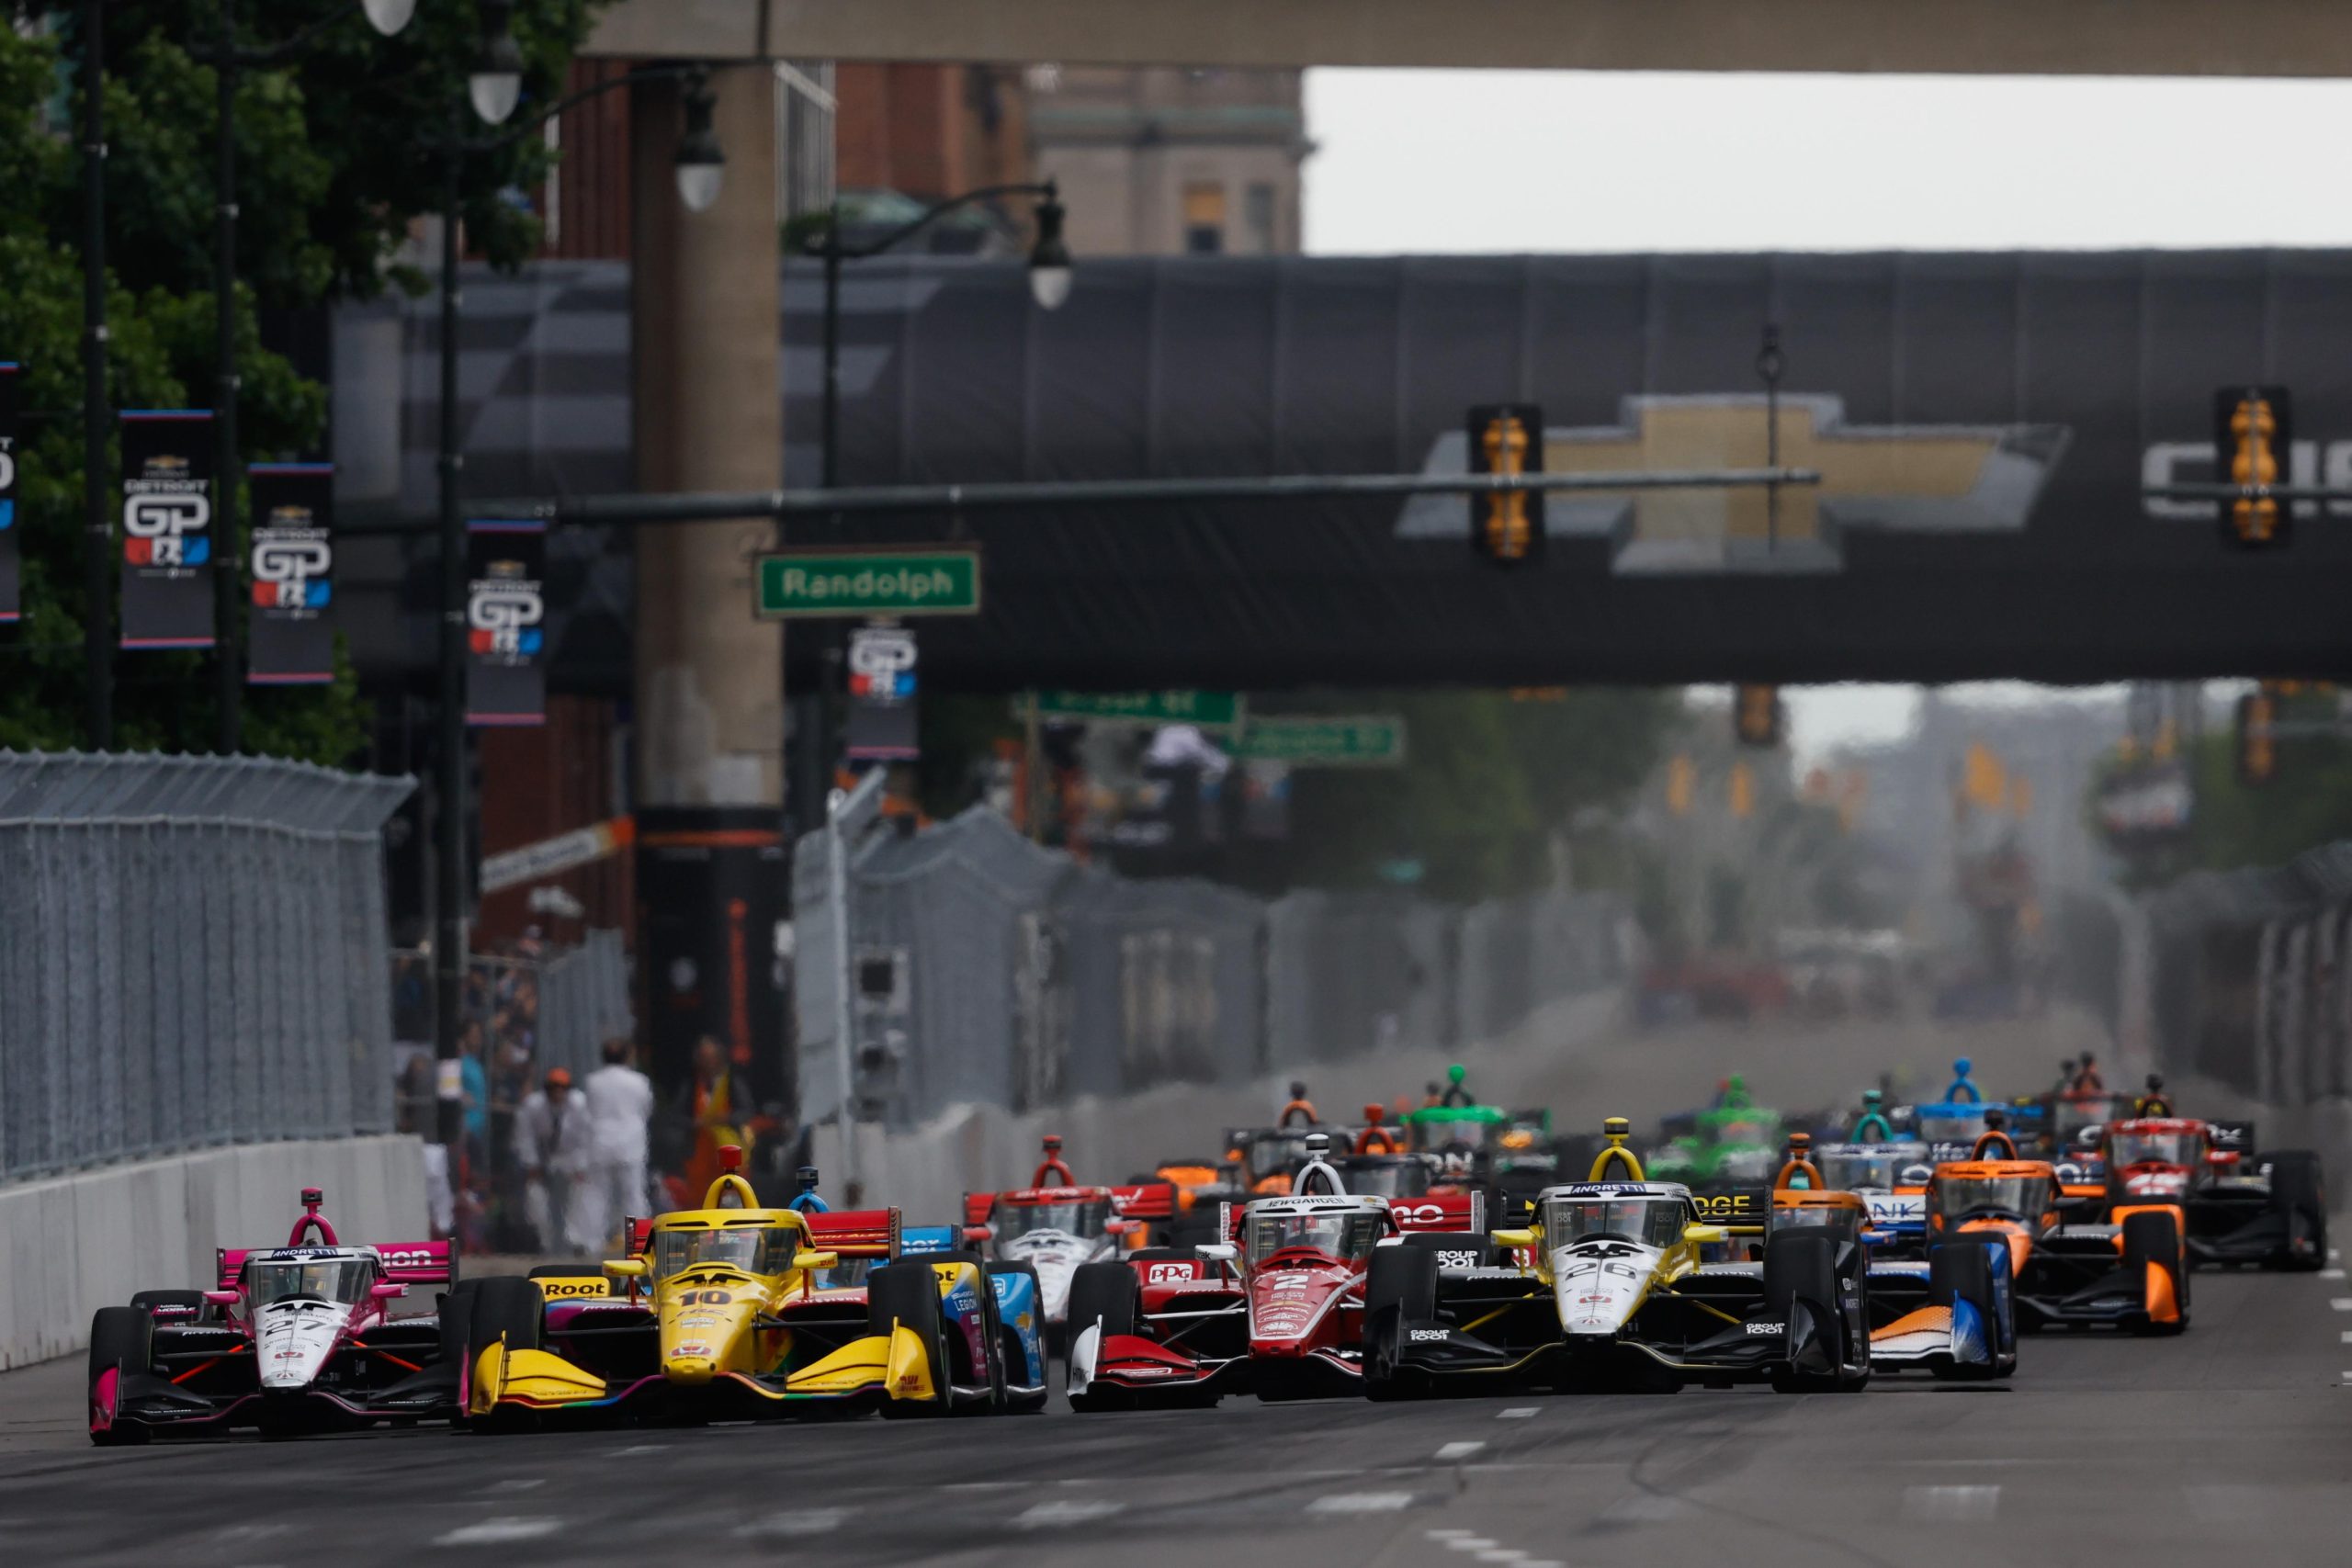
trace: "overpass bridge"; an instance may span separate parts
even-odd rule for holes
[[[1504,571],[1474,556],[1460,498],[1156,505],[862,520],[826,539],[978,538],[985,553],[986,613],[922,626],[925,682],[934,687],[1377,684],[2021,678],[2049,682],[2343,673],[2342,586],[2352,574],[2352,506],[2305,502],[2290,546],[2252,555],[2224,546],[2209,503],[2143,500],[2143,480],[2209,478],[2212,393],[2234,381],[2286,382],[2297,399],[2296,480],[2352,481],[2352,381],[2335,347],[2352,320],[2352,254],[2247,252],[1331,259],[1182,258],[1090,263],[1062,311],[1032,311],[1017,265],[926,259],[861,265],[844,291],[842,476],[847,485],[1461,469],[1469,404],[1516,400],[1543,406],[1549,468],[1749,466],[1764,461],[1767,413],[1754,363],[1761,324],[1779,322],[1788,367],[1779,412],[1782,458],[1823,470],[1822,490],[1783,491],[1772,520],[1758,491],[1551,499],[1547,558]],[[631,488],[625,275],[594,263],[469,289],[469,484],[476,493],[555,494]],[[570,547],[605,610],[559,632],[559,670],[582,685],[626,682],[626,578],[608,541]],[[795,264],[784,281],[786,482],[815,483],[817,277]],[[432,407],[410,404],[407,510],[423,510]],[[413,577],[407,615],[430,608]]]

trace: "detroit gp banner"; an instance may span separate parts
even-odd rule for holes
[[[536,726],[544,723],[545,698],[543,565],[546,525],[536,521],[476,520],[469,523],[467,723],[474,727]]]
[[[209,411],[125,411],[121,415],[122,489],[121,647],[127,649],[208,649],[214,643],[212,592],[211,414]]]
[[[249,465],[251,604],[247,682],[283,685],[327,683],[333,680],[334,632],[332,614],[333,549],[331,529],[334,468],[329,464],[256,464]]]
[[[0,360],[0,624],[13,624],[20,618],[20,562],[16,500],[20,383],[18,364]]]

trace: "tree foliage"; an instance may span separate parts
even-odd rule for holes
[[[242,72],[234,115],[239,166],[239,440],[244,462],[322,454],[328,427],[325,392],[262,344],[261,309],[297,310],[425,281],[395,263],[414,218],[439,206],[439,162],[427,149],[455,128],[481,134],[464,111],[465,69],[480,36],[473,5],[425,0],[401,39],[377,39],[353,4],[287,63]],[[82,190],[75,136],[84,84],[75,6],[18,6],[19,28],[0,28],[0,355],[22,364],[18,505],[24,615],[12,637],[0,638],[0,746],[55,750],[83,741]],[[113,407],[209,407],[215,389],[213,242],[217,5],[182,0],[109,0],[105,93],[109,404]],[[146,652],[116,655],[116,744],[124,749],[205,750],[216,729],[209,655]],[[365,713],[345,658],[331,687],[248,691],[245,730],[250,750],[329,762],[348,761],[366,735]],[[551,155],[538,137],[466,160],[461,194],[469,245],[496,263],[519,262],[537,243],[537,220],[502,194],[542,176]],[[526,61],[526,104],[547,101],[591,22],[594,0],[523,0],[513,25]],[[291,38],[333,14],[342,0],[243,0],[239,39],[249,51]],[[220,558],[241,563],[244,553],[223,536]]]

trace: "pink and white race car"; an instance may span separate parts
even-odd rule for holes
[[[93,1319],[89,1363],[90,1437],[100,1445],[143,1443],[158,1431],[216,1436],[236,1427],[258,1427],[266,1435],[450,1417],[458,1408],[469,1297],[457,1286],[458,1258],[453,1243],[422,1242],[378,1247],[343,1245],[321,1210],[322,1192],[305,1189],[302,1213],[283,1248],[219,1250],[215,1289],[142,1291],[128,1305],[101,1307]],[[451,1285],[436,1314],[394,1316],[390,1308],[413,1285]]]

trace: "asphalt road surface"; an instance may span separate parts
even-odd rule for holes
[[[1024,1418],[658,1429],[487,1438],[430,1428],[263,1445],[255,1439],[95,1451],[82,1432],[80,1359],[0,1376],[0,1534],[14,1562],[229,1568],[313,1563],[759,1563],[799,1553],[833,1564],[1155,1565],[1215,1563],[1418,1564],[1910,1565],[2345,1562],[2352,1544],[2352,1289],[2334,1268],[2326,1275],[2199,1274],[2191,1331],[2173,1341],[2071,1334],[2029,1339],[2013,1385],[1971,1386],[1884,1378],[1858,1396],[1689,1390],[1675,1397],[1480,1397],[1399,1406],[1340,1401],[1265,1407],[1242,1397],[1212,1411],[1079,1416],[1062,1408]]]

